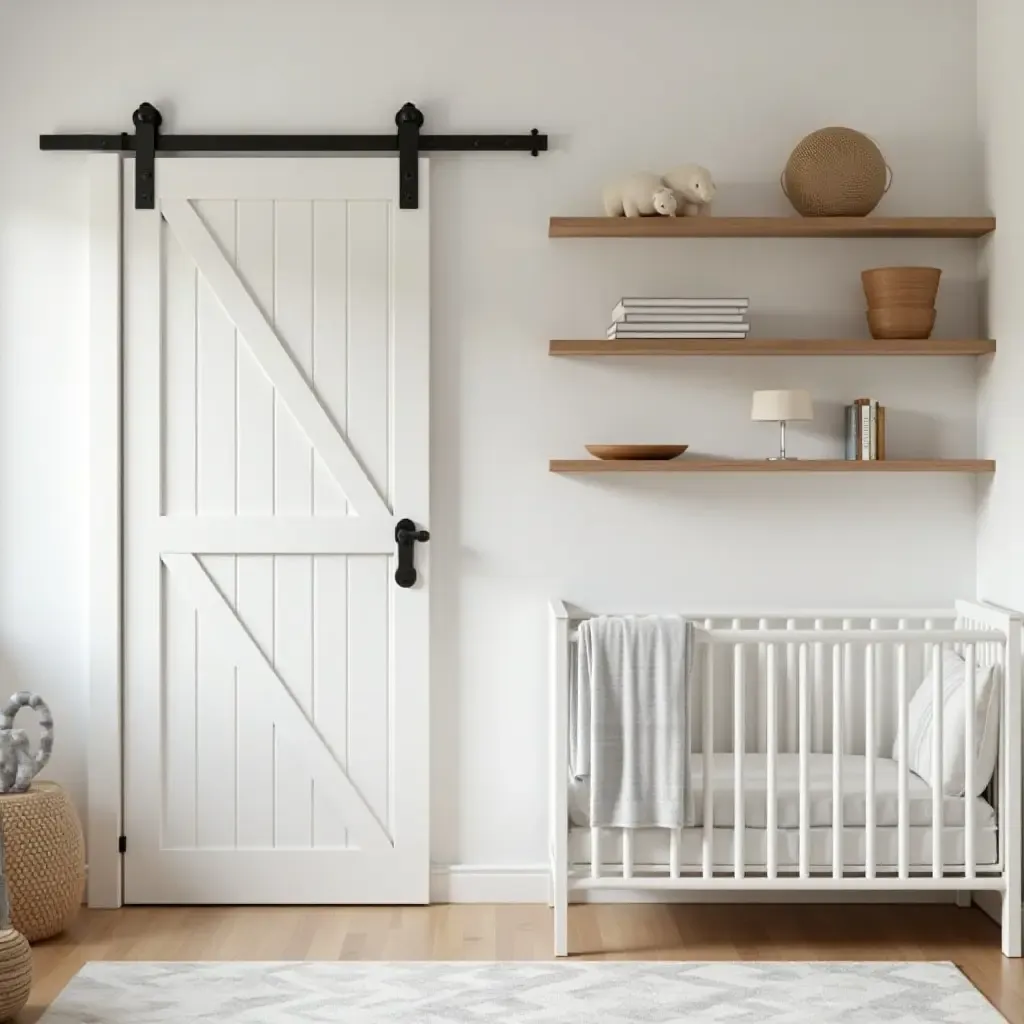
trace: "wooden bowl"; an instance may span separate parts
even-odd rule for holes
[[[661,461],[673,459],[685,452],[689,445],[586,445],[587,452],[601,460],[654,460]]]
[[[941,274],[941,269],[925,267],[883,267],[862,271],[862,282],[869,309],[911,307],[929,309],[934,306]]]
[[[930,337],[936,318],[936,311],[932,308],[926,309],[896,306],[882,309],[868,309],[867,314],[868,323],[873,339],[925,339]]]

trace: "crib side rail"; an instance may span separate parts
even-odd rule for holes
[[[831,876],[837,882],[852,875],[871,880],[895,866],[895,876],[908,882],[920,866],[912,867],[909,848],[911,759],[908,743],[911,685],[907,677],[907,652],[918,647],[931,687],[932,730],[927,762],[931,796],[931,879],[938,882],[951,876],[974,882],[978,877],[975,795],[987,780],[975,779],[977,741],[975,702],[980,648],[999,665],[1003,678],[1002,735],[1020,736],[1020,671],[1011,654],[1020,647],[1020,623],[1005,619],[997,624],[965,622],[949,628],[912,629],[902,620],[897,628],[841,629],[732,629],[698,628],[696,635],[703,663],[701,713],[704,854],[702,876],[705,881],[715,878],[714,858],[707,853],[714,824],[709,818],[715,803],[713,719],[719,695],[714,671],[716,646],[731,647],[735,666],[745,645],[758,645],[764,653],[765,760],[765,878],[773,881],[785,873],[806,881],[811,878],[809,773],[812,673],[831,660],[834,703],[831,810],[832,848]],[[877,710],[881,662],[884,654],[895,655],[898,721],[897,864],[881,866],[878,859]],[[863,856],[854,864],[844,863],[845,755],[847,728],[840,718],[849,705],[848,678],[851,664],[862,659],[862,720],[854,724],[864,735],[863,821],[851,824],[863,830]],[[780,689],[785,680],[795,692],[798,814],[797,856],[784,870],[780,865],[779,838]],[[1000,787],[1001,865],[1014,853],[1019,861],[1019,827],[1020,767],[1006,741],[996,771],[1017,784]],[[954,651],[964,658],[963,705],[949,712],[962,714],[965,727],[961,750],[947,749],[944,722],[946,712],[945,651]],[[957,756],[962,756],[962,800],[953,805],[964,817],[951,825],[963,829],[962,865],[951,862],[947,845],[947,796],[953,795],[946,780]],[[732,873],[737,878],[747,874],[742,841],[734,841]],[[733,794],[746,784],[734,749]],[[739,737],[742,723],[734,719],[733,732]],[[739,702],[733,702],[733,716],[740,714]]]
[[[824,628],[824,619],[814,619],[815,629],[797,628],[795,619],[774,630],[762,619],[757,628],[719,627],[711,620],[696,624],[695,635],[701,667],[694,734],[704,781],[699,851],[694,862],[682,862],[683,830],[670,830],[667,864],[651,864],[640,851],[634,829],[591,829],[590,876],[575,878],[572,887],[585,888],[630,883],[628,887],[791,888],[964,888],[1019,889],[1021,849],[1020,746],[1006,740],[1021,735],[1021,623],[1018,615],[986,607],[984,617],[966,614],[982,606],[958,606],[958,621],[948,628],[901,618],[895,628],[883,628],[875,617],[868,628],[854,628],[853,620],[844,618],[841,629]],[[943,651],[959,652],[966,664],[962,711],[965,719],[963,818],[945,822],[949,807],[942,785],[932,787],[930,799],[930,864],[910,852],[910,831],[921,826],[921,794],[917,794],[912,824],[907,711],[922,669],[930,672],[935,723],[930,753],[938,780],[952,752],[944,738],[945,687]],[[844,759],[852,727],[871,756],[882,746],[877,733],[881,690],[898,712],[898,784],[895,861],[878,856],[876,756],[864,757],[863,821],[844,822]],[[977,821],[975,762],[976,735],[974,708],[978,670],[995,661],[1002,670],[997,816],[999,859],[978,864]],[[793,686],[793,751],[798,757],[796,855],[780,859],[779,760],[788,711],[779,698],[782,685]],[[743,819],[751,807],[744,789],[744,762],[749,753],[750,681],[755,685],[756,725],[762,737],[766,772],[763,814],[765,853],[761,859],[747,852],[756,829]],[[811,854],[812,831],[823,825],[811,819],[809,760],[812,744],[832,757],[830,864]],[[553,698],[567,707],[575,617],[565,606],[553,610]],[[732,786],[731,821],[717,823],[713,761],[716,751],[731,754]],[[551,712],[562,743],[552,743],[555,789],[564,791],[568,750],[568,717]],[[830,683],[834,706],[829,737],[812,711],[812,699]],[[553,795],[553,834],[565,831],[565,797]],[[863,829],[863,853],[853,859],[845,852],[844,838]],[[602,833],[616,833],[610,855],[601,860]],[[864,714],[847,721],[852,687]],[[727,671],[714,658],[723,647],[732,652]],[[716,736],[729,735],[730,748],[716,747]],[[721,697],[727,690],[728,709],[723,721]],[[950,836],[964,848],[951,854]]]
[[[838,629],[826,630],[788,629],[784,632],[776,629],[732,629],[698,628],[696,634],[697,643],[759,643],[776,644],[830,642],[872,644],[922,642],[946,644],[1003,640],[1004,634],[998,630],[979,628],[927,629]]]

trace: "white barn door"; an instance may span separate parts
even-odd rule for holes
[[[157,164],[157,211],[134,210],[134,168],[124,175],[125,759],[125,900],[131,903],[420,903],[428,901],[429,545],[416,545],[417,586],[397,587],[395,525],[402,517],[428,528],[429,255],[427,165],[420,161],[420,210],[398,210],[398,167],[394,159],[186,159]]]

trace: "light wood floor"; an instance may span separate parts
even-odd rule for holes
[[[538,905],[485,906],[447,905],[421,908],[132,908],[115,911],[85,911],[69,933],[34,947],[36,977],[31,1002],[19,1021],[34,1022],[81,966],[89,960],[127,960],[546,959],[552,957],[550,910]],[[998,928],[978,910],[947,906],[581,905],[569,912],[572,949],[589,958],[694,960],[952,960],[1013,1024],[1024,1024],[1024,960],[1007,961],[1000,954]]]

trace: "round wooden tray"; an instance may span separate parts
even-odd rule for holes
[[[657,460],[661,461],[674,459],[686,451],[689,445],[586,445],[587,452],[601,460]]]

